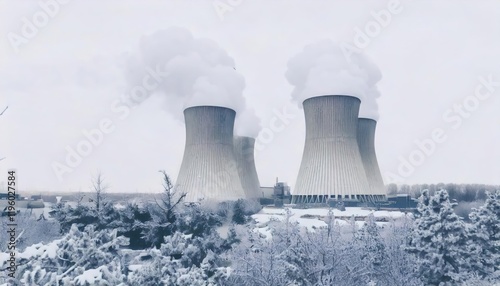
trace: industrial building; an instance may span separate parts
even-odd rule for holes
[[[398,209],[402,210],[407,209],[416,209],[418,205],[418,199],[413,198],[408,194],[399,194],[395,196],[391,196],[387,197],[387,202],[384,202],[381,206],[382,208],[393,209]]]
[[[176,191],[186,193],[185,202],[236,200],[246,198],[238,172],[233,142],[233,131],[236,112],[229,108],[214,106],[194,106],[184,110],[186,133],[186,140],[183,158],[176,184]]]
[[[272,187],[261,187],[261,196],[259,197],[259,201],[261,205],[273,205],[277,207],[281,207],[285,204],[290,204],[291,200],[291,189],[286,182],[280,182],[276,177],[276,184]]]

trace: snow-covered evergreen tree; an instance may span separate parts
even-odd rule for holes
[[[495,276],[500,278],[500,190],[493,193],[487,193],[487,198],[484,205],[478,209],[474,209],[469,216],[471,220],[472,224],[470,231],[470,235],[472,239],[469,248],[473,253],[476,253],[476,258],[473,265],[474,267],[472,270],[482,277],[490,277],[496,272]]]
[[[419,276],[425,285],[456,285],[462,282],[467,276],[467,271],[469,266],[468,239],[466,225],[459,216],[454,213],[453,208],[454,204],[450,202],[447,192],[443,190],[438,191],[434,196],[430,196],[428,191],[424,190],[420,199],[416,221],[407,250],[417,255],[419,267]]]

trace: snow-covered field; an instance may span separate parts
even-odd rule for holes
[[[322,227],[327,225],[325,221],[330,210],[327,208],[315,208],[303,209],[283,208],[265,207],[258,213],[251,216],[256,221],[256,225],[259,232],[269,237],[271,231],[268,225],[270,221],[275,220],[283,221],[286,217],[286,211],[290,210],[290,222],[294,223],[296,222],[301,226],[305,227],[312,232],[316,228]],[[335,218],[337,224],[342,225],[348,225],[353,216],[356,220],[356,224],[359,228],[364,224],[364,220],[369,214],[373,214],[377,221],[378,225],[382,226],[392,219],[400,218],[405,216],[405,213],[398,211],[377,211],[355,207],[347,207],[345,211],[341,211],[337,209],[331,209]]]

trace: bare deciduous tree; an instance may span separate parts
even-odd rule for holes
[[[108,202],[105,198],[105,193],[109,187],[108,185],[104,183],[104,178],[101,172],[97,172],[99,173],[92,179],[92,189],[94,193],[94,197],[93,201],[95,204],[95,208],[98,215],[99,215],[101,209],[106,206]]]
[[[8,109],[8,106],[6,106],[4,110],[0,113],[0,116],[4,114],[3,113]]]

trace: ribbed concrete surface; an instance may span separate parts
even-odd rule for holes
[[[237,165],[237,167],[242,186],[245,193],[246,197],[251,199],[260,197],[260,184],[257,173],[255,165],[254,156],[254,151],[255,139],[250,137],[240,136],[235,136],[233,141],[234,143],[234,149]]]
[[[293,195],[293,202],[297,203],[304,202],[310,202],[325,201],[329,198],[354,198],[358,195],[366,195],[369,191],[368,184],[357,142],[357,124],[360,102],[358,98],[347,96],[322,96],[307,99],[303,103],[306,126],[306,138],[303,156]]]
[[[385,187],[379,167],[376,155],[375,146],[375,132],[377,123],[374,119],[360,118],[358,120],[357,140],[362,160],[367,177],[370,189],[370,193],[373,195],[386,195]]]
[[[184,154],[176,185],[178,191],[187,193],[185,202],[196,202],[201,199],[212,201],[236,200],[245,197],[238,174],[233,148],[233,132],[235,116],[235,111],[227,108],[211,106],[198,106],[188,108],[184,110],[186,130],[186,142]]]

